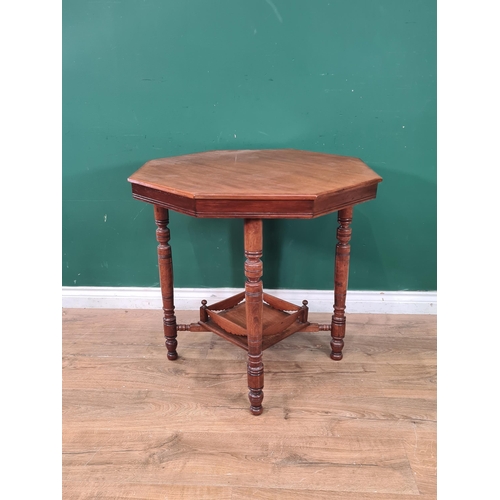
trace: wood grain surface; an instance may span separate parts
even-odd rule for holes
[[[161,323],[162,311],[81,309],[63,311],[63,495],[65,499],[117,498],[168,499],[327,499],[392,500],[436,498],[436,317],[430,316],[349,315],[350,340],[345,347],[341,363],[330,361],[329,332],[297,333],[266,350],[266,402],[263,413],[257,419],[248,412],[246,352],[211,333],[179,332],[178,360],[168,363],[162,340]],[[198,312],[175,312],[179,322],[197,321]],[[331,315],[310,313],[310,321],[326,322]]]
[[[302,199],[315,197],[323,193],[380,182],[381,178],[363,162],[358,158],[290,149],[279,150],[234,150],[212,151],[167,158],[155,159],[148,162],[129,178],[131,182],[193,198],[234,198],[259,199],[263,197],[271,198]]]

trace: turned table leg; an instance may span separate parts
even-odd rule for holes
[[[164,315],[163,319],[165,343],[167,350],[167,356],[169,360],[176,360],[178,356],[176,351],[177,343],[176,339],[177,335],[176,319],[174,313],[175,308],[174,304],[173,271],[171,249],[169,244],[170,236],[170,231],[168,227],[169,219],[169,210],[156,205],[154,207],[155,221],[157,226],[156,235],[158,243],[158,257],[160,282]]]
[[[245,289],[246,313],[246,321],[248,340],[248,361],[247,366],[250,407],[251,414],[260,415],[263,410],[262,406],[263,394],[264,370],[262,359],[262,325],[263,303],[263,288],[261,278],[263,271],[263,265],[260,259],[262,255],[262,220],[256,219],[245,219],[244,223],[245,271],[246,280]]]
[[[338,218],[339,226],[337,230],[337,236],[338,242],[336,246],[335,259],[334,290],[334,313],[332,317],[331,332],[332,339],[330,344],[332,350],[330,356],[332,360],[341,360],[343,356],[342,351],[344,345],[344,341],[346,321],[345,312],[349,265],[350,249],[349,242],[351,238],[352,229],[350,227],[352,220],[353,207],[349,207],[338,211]]]

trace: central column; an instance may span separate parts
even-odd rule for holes
[[[245,288],[246,314],[246,323],[248,339],[248,361],[247,366],[250,407],[251,414],[260,415],[263,410],[262,406],[263,394],[264,370],[262,359],[262,325],[263,303],[263,288],[261,278],[263,273],[262,254],[263,242],[262,219],[245,219],[244,224],[245,272],[246,279]]]

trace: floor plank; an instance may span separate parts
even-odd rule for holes
[[[124,433],[120,430],[96,433],[92,432],[65,435],[66,446],[63,461],[66,479],[70,479],[76,475],[79,481],[105,482],[111,473],[115,479],[129,481],[137,475],[143,482],[152,483],[224,486],[235,486],[285,488],[291,484],[302,490],[314,490],[334,487],[341,491],[358,491],[401,492],[415,495],[418,491],[402,442],[397,440],[369,438],[363,439],[268,434],[240,431],[229,436],[226,432],[203,433],[158,430],[154,431],[144,430]],[[81,450],[81,441],[87,441],[89,449]]]
[[[161,311],[133,310],[63,309],[63,497],[68,499],[99,498],[185,498],[244,499],[297,498],[328,499],[393,500],[403,498],[435,499],[436,483],[436,316],[349,315],[344,358],[340,363],[329,360],[329,332],[298,333],[265,351],[264,413],[256,418],[248,413],[245,352],[211,333],[179,332],[179,360],[169,363],[161,336]],[[196,321],[196,311],[176,312],[179,322]],[[331,316],[310,314],[312,321],[328,321]]]

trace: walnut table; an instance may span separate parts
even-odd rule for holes
[[[247,371],[251,414],[258,415],[262,413],[264,371],[262,357],[263,350],[298,331],[306,332],[331,331],[331,359],[341,361],[345,330],[345,309],[353,206],[376,197],[378,183],[383,179],[357,158],[288,149],[275,150],[247,150],[213,151],[149,161],[129,178],[134,198],[153,204],[157,229],[159,269],[164,316],[164,330],[168,360],[177,360],[177,331],[212,332],[248,351]],[[169,209],[195,217],[206,218],[240,218],[244,220],[244,244],[246,260],[244,268],[246,279],[245,290],[234,296],[209,306],[204,299],[200,307],[200,322],[186,325],[177,324],[174,312],[173,268],[168,225]],[[263,244],[262,233],[263,219],[309,219],[337,211],[339,224],[335,257],[333,317],[330,324],[309,323],[307,301],[298,306],[263,292],[262,280],[263,266],[261,260]]]

